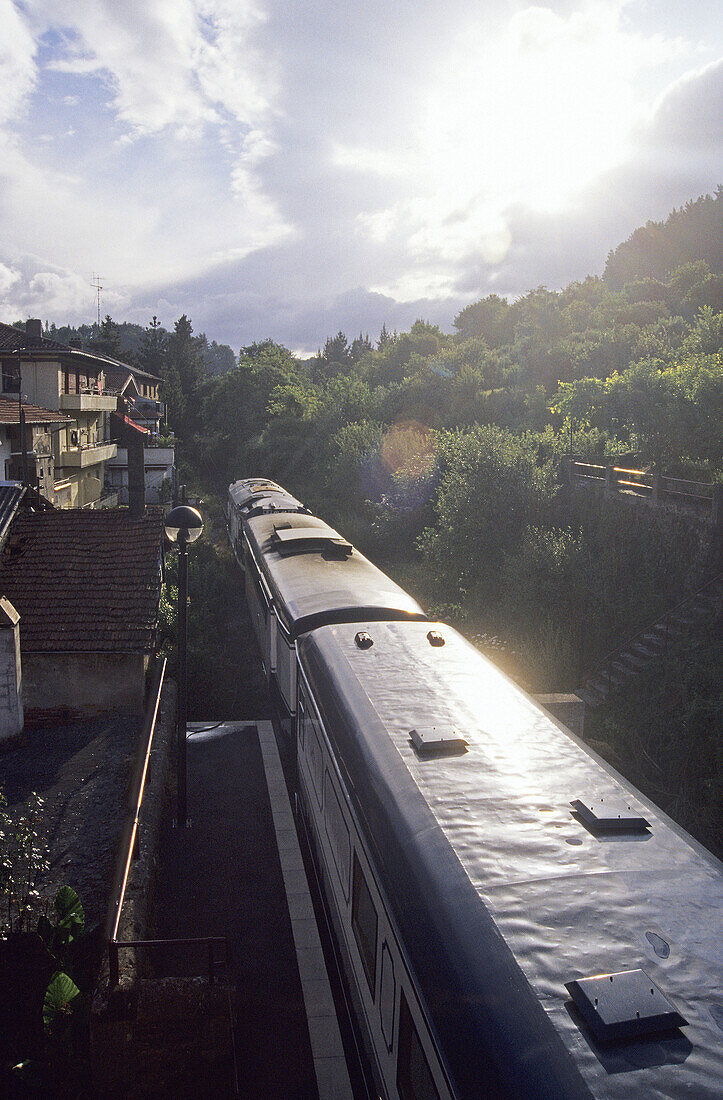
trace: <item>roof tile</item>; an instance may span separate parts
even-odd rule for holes
[[[160,556],[163,533],[163,508],[148,508],[143,517],[132,517],[125,510],[20,512],[13,521],[0,560],[0,594],[11,601],[21,616],[20,627],[22,652],[92,651],[119,652],[147,652],[152,648],[160,591]]]

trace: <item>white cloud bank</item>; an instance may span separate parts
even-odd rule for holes
[[[105,275],[104,309],[138,321],[157,311],[168,324],[184,310],[211,336],[237,345],[269,335],[312,350],[337,327],[378,331],[382,321],[402,327],[421,314],[448,325],[459,306],[492,290],[517,294],[540,282],[553,286],[601,268],[606,252],[640,223],[716,185],[720,153],[720,74],[693,0],[684,9],[669,0],[660,13],[640,0],[479,6],[470,0],[450,0],[445,7],[401,0],[392,8],[378,0],[342,9],[330,0],[307,0],[291,6],[242,0],[0,0],[0,316],[13,319],[25,313],[77,322],[94,318],[91,271]]]

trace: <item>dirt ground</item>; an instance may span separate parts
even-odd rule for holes
[[[12,811],[18,811],[34,791],[44,799],[43,823],[50,859],[50,871],[43,884],[44,892],[52,897],[63,884],[70,884],[79,895],[86,915],[86,928],[105,919],[116,850],[122,827],[133,755],[141,729],[142,716],[78,720],[37,726],[25,731],[18,743],[0,755],[0,786]]]

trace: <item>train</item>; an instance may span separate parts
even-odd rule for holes
[[[300,828],[306,833],[374,1082],[373,1093],[391,1100],[719,1097],[723,1094],[722,864],[450,626],[428,618],[421,606],[338,533],[272,480],[249,477],[228,487],[228,530],[239,563],[263,666],[288,730]]]

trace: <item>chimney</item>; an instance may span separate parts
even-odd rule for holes
[[[131,516],[138,517],[143,515],[145,510],[145,480],[143,439],[129,439],[127,444],[128,464],[128,497],[129,509]]]
[[[42,321],[37,318],[29,318],[26,322],[26,336],[34,340],[37,339],[42,339],[43,334],[42,329]]]

